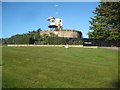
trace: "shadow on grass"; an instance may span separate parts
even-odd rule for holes
[[[114,82],[113,85],[114,88],[120,88],[120,81],[116,81],[118,82]]]

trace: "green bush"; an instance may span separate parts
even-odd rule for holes
[[[51,45],[55,45],[66,44],[66,38],[60,37],[50,37],[47,39],[47,43]]]
[[[33,40],[30,36],[26,35],[14,35],[16,36],[12,36],[11,38],[6,39],[6,42],[9,44],[33,44]]]

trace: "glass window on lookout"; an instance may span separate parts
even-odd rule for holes
[[[50,21],[53,22],[55,22],[55,20]]]

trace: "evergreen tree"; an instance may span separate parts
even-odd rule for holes
[[[88,34],[90,38],[101,39],[117,40],[120,39],[120,20],[119,22],[120,16],[119,17],[120,11],[119,3],[120,4],[119,2],[101,2],[99,6],[98,4],[98,7],[92,12],[97,16],[92,17],[90,22],[91,26],[90,25],[90,30],[93,30],[90,32],[88,32]]]

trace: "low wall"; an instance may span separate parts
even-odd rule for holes
[[[18,47],[26,46],[26,47],[30,46],[34,46],[37,47],[35,46],[42,47],[64,47],[66,45],[34,45],[22,44],[18,44],[14,45],[12,44],[8,44],[7,46],[11,47],[15,47],[13,46]],[[83,47],[83,45],[69,45],[69,47]]]

